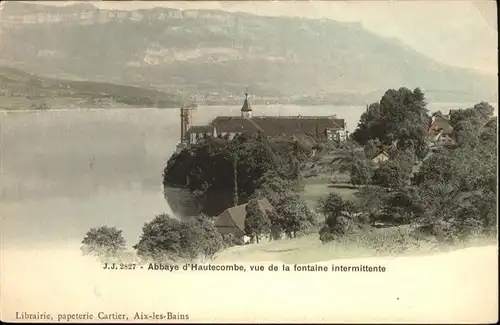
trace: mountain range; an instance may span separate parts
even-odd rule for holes
[[[269,17],[212,10],[182,10],[163,8],[136,10],[101,10],[90,4],[78,4],[59,7],[28,3],[8,2],[3,4],[1,15],[1,64],[49,77],[112,83],[156,89],[170,93],[181,93],[186,96],[206,98],[212,94],[222,97],[243,93],[247,87],[251,93],[262,97],[279,98],[343,98],[354,103],[378,99],[387,88],[421,87],[429,100],[447,102],[497,101],[497,77],[439,63],[396,40],[381,37],[366,30],[358,23],[347,23],[324,19],[318,20],[288,17]]]

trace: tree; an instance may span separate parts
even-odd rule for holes
[[[381,186],[386,188],[395,189],[400,188],[405,186],[405,178],[397,162],[393,161],[388,161],[390,162],[385,163],[375,170],[373,177],[373,184]]]
[[[173,186],[188,187],[192,193],[197,193],[197,199],[202,207],[202,212],[208,215],[218,215],[229,207],[234,206],[235,202],[246,202],[256,189],[259,178],[267,171],[283,169],[285,155],[277,149],[275,144],[262,135],[243,134],[234,137],[230,142],[212,137],[208,137],[171,156],[164,171],[164,186]]]
[[[466,121],[467,121],[471,124],[473,129],[478,129],[492,118],[494,109],[491,105],[485,102],[482,102],[475,105],[471,108],[465,109],[454,110],[450,112],[450,124],[454,130],[461,130],[460,123]]]
[[[237,167],[238,163],[238,158],[237,154],[233,154],[232,159],[233,157],[233,206],[237,206],[239,202],[238,187],[238,171]]]
[[[451,151],[446,149],[444,149],[436,152],[431,156],[423,162],[418,172],[413,178],[414,185],[420,185],[427,181],[443,182],[447,182],[453,178],[452,170],[452,166],[453,162],[450,155]]]
[[[371,139],[379,138],[379,136],[383,136],[385,131],[383,129],[381,112],[380,111],[381,107],[379,103],[373,103],[368,106],[366,111],[361,116],[357,128],[351,135],[352,139],[353,139],[361,145],[364,145]]]
[[[319,200],[317,206],[317,210],[325,216],[325,218],[332,217],[338,217],[344,209],[344,201],[341,196],[336,193],[330,193],[328,196]]]
[[[235,136],[228,146],[224,151],[231,155],[237,155],[237,181],[239,200],[244,202],[248,200],[257,187],[258,181],[262,175],[268,171],[276,170],[281,166],[280,162],[280,158],[275,152],[272,144],[262,134],[252,135],[242,134],[244,135]]]
[[[415,141],[418,145],[412,144],[413,148],[420,148],[425,141],[425,137],[429,118],[425,97],[422,91],[418,88],[412,91],[406,88],[401,88],[398,90],[390,89],[386,91],[379,103],[371,104],[366,112],[362,114],[356,130],[353,132],[352,136],[359,144],[364,145],[371,139],[379,139],[385,145],[389,145],[398,140],[403,149]]]
[[[377,169],[375,171],[373,175],[373,184],[392,189],[396,189],[403,188],[407,185],[409,185],[415,160],[415,154],[410,150],[406,150],[404,151],[397,151],[395,156],[389,161],[383,164]]]
[[[494,112],[494,108],[493,106],[486,102],[481,102],[479,103],[474,105],[473,109],[478,112],[478,114],[483,122],[483,123],[487,121],[493,116]]]
[[[373,176],[373,170],[371,165],[369,161],[365,159],[355,158],[352,163],[350,173],[351,185],[365,185],[369,184]]]
[[[306,230],[315,225],[315,219],[313,214],[308,207],[305,201],[301,199],[298,195],[294,196],[290,195],[291,196],[285,196],[281,198],[275,207],[278,218],[278,222],[289,238],[296,238],[297,233]]]
[[[481,141],[486,145],[492,145],[493,147],[497,146],[498,140],[497,135],[498,117],[493,117],[495,118],[490,118],[490,120],[486,123],[482,129],[480,136]]]
[[[489,103],[481,102],[468,109],[452,111],[450,114],[450,124],[453,128],[453,135],[459,146],[477,146],[479,142],[484,130],[490,128],[493,124],[494,119],[492,118],[494,109]]]
[[[418,192],[410,188],[399,189],[399,190],[390,192],[385,196],[381,213],[374,220],[398,224],[408,224],[411,222],[421,218],[424,214],[424,208],[420,201],[419,202]]]
[[[150,259],[156,261],[161,261],[180,258],[185,256],[185,247],[182,247],[181,237],[182,231],[182,224],[177,220],[172,218],[167,214],[160,214],[151,221],[144,224],[139,241],[133,248],[137,250],[137,255],[145,260]]]
[[[375,138],[376,139],[372,139],[368,140],[364,147],[364,152],[366,157],[368,158],[372,158],[376,156],[383,148],[383,146],[379,139]]]
[[[267,173],[273,172],[283,179],[292,179],[296,181],[299,177],[301,165],[312,151],[300,141],[277,141],[273,139],[269,139],[260,133],[257,134],[239,134],[229,141],[208,137],[171,156],[164,171],[164,186],[188,187],[191,193],[196,193],[197,202],[202,208],[201,212],[210,215],[218,215],[229,207],[246,202],[251,198],[258,187],[262,176]]]
[[[198,252],[202,254],[206,257],[211,258],[219,251],[224,248],[225,245],[223,236],[221,234],[215,227],[208,216],[200,215],[195,218],[187,223],[186,228],[194,231],[195,235],[193,238],[198,244]]]
[[[352,185],[365,185],[369,184],[373,173],[373,169],[370,161],[366,158],[366,154],[362,151],[356,150],[356,148],[351,148],[347,153],[341,156],[334,158],[333,163],[338,167],[338,171],[342,173],[349,173],[350,175]]]
[[[270,224],[270,239],[273,240],[277,240],[281,239],[281,234],[282,234],[284,230],[282,226],[282,222],[279,217],[275,210],[269,210],[271,211],[266,211]]]
[[[143,231],[138,243],[133,248],[137,250],[137,255],[145,260],[161,261],[184,260],[192,260],[201,256],[210,257],[217,251],[223,248],[224,246],[222,237],[205,217],[201,216],[189,222],[182,222],[176,219],[171,218],[168,214],[160,214],[151,221],[144,224]]]
[[[494,234],[496,230],[497,212],[496,206],[497,188],[497,168],[498,164],[496,132],[496,121],[490,117],[491,108],[487,104],[481,103],[470,109],[451,112],[450,122],[454,128],[454,132],[459,144],[458,148],[442,149],[424,162],[421,169],[414,179],[414,183],[417,187],[419,205],[424,208],[425,222],[434,227],[439,226],[445,239],[456,240],[462,239],[474,233]]]
[[[297,190],[297,186],[296,182],[289,180],[278,171],[269,171],[262,176],[258,183],[258,187],[251,199],[258,199],[267,198],[274,208],[274,210],[267,214],[270,223],[271,237],[277,239],[281,237],[281,233],[285,232],[289,238],[294,237],[299,233],[304,231],[315,225],[315,218],[305,202],[300,196]]]
[[[376,187],[363,187],[359,190],[359,194],[358,206],[361,212],[362,210],[367,218],[366,223],[373,221],[378,218],[382,211],[384,207],[384,203],[388,195],[388,193],[385,189]]]
[[[330,193],[327,197],[319,200],[317,210],[325,215],[325,223],[319,232],[321,241],[325,242],[333,240],[338,236],[342,236],[357,230],[357,221],[352,217],[358,210],[357,205],[351,201],[344,200],[336,193]]]
[[[270,229],[270,222],[265,214],[260,208],[258,201],[254,199],[255,200],[250,200],[246,206],[245,231],[246,234],[252,238],[256,239],[257,243],[259,243],[259,236],[263,234],[268,233]]]
[[[251,197],[251,199],[258,199],[267,198],[273,207],[277,207],[282,202],[285,197],[290,197],[295,198],[298,196],[297,189],[298,184],[294,181],[287,179],[285,175],[282,175],[280,171],[269,171],[264,173],[257,183],[257,188],[254,193]]]
[[[114,227],[102,226],[98,228],[91,228],[86,234],[82,242],[81,250],[85,255],[94,254],[100,256],[108,257],[115,256],[121,252],[125,251],[125,245],[126,243],[121,230]]]
[[[473,146],[478,145],[480,133],[479,135],[480,130],[478,126],[474,121],[468,120],[458,121],[453,131],[453,136],[456,140],[457,144],[460,146]]]

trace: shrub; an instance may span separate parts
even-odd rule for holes
[[[217,232],[213,225],[206,217],[202,216],[188,222],[182,222],[172,218],[167,214],[160,214],[154,218],[151,222],[145,224],[143,228],[143,232],[138,243],[134,247],[137,251],[137,255],[144,260],[162,261],[193,260],[200,257],[211,257],[218,251],[224,247],[224,241],[221,234]]]
[[[244,240],[241,238],[236,237],[232,234],[231,233],[222,236],[224,241],[224,245],[226,248],[234,246],[237,246],[244,245]]]
[[[259,179],[258,187],[251,199],[258,199],[267,198],[273,207],[273,211],[266,211],[267,218],[269,219],[269,230],[271,233],[271,239],[279,239],[284,231],[290,239],[301,234],[308,229],[315,226],[316,222],[315,217],[308,207],[306,203],[300,196],[297,189],[297,183],[284,178],[276,172],[269,172]]]
[[[125,245],[126,243],[121,231],[114,227],[103,226],[98,228],[91,228],[86,234],[82,242],[81,250],[84,255],[96,255],[102,257],[109,257],[116,256],[125,250]]]
[[[335,240],[336,237],[333,230],[331,229],[325,224],[320,230],[319,233],[319,238],[321,242],[326,243],[324,242],[329,242]]]
[[[330,193],[327,197],[320,200],[318,206],[318,211],[325,215],[325,223],[319,232],[321,241],[326,242],[345,235],[350,234],[359,230],[361,224],[366,222],[365,218],[359,213],[357,213],[358,207],[354,202],[342,199],[337,193]]]
[[[270,222],[268,218],[264,212],[260,209],[258,201],[252,198],[246,206],[245,231],[246,235],[256,239],[257,243],[259,243],[259,237],[263,234],[268,233],[270,229]]]
[[[224,239],[220,233],[215,227],[209,218],[205,216],[201,215],[196,218],[196,219],[189,222],[187,224],[188,229],[192,229],[195,234],[194,240],[196,241],[198,248],[198,253],[210,258],[211,258],[220,250],[225,247]]]

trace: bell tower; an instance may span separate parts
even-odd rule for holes
[[[243,105],[241,109],[241,117],[246,118],[252,118],[252,110],[250,104],[248,100],[248,93],[246,90],[245,95],[245,99]]]
[[[180,112],[181,130],[181,134],[180,139],[181,143],[187,143],[189,142],[188,135],[187,133],[192,122],[192,111],[197,109],[197,105],[193,103],[189,104],[181,107]]]

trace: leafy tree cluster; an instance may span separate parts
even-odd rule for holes
[[[410,149],[395,151],[393,158],[392,156],[388,162],[382,164],[379,168],[375,169],[372,179],[372,184],[392,189],[401,189],[410,184],[413,168],[416,162],[416,158],[414,152]]]
[[[377,164],[371,161],[368,157],[373,157],[375,152],[380,154],[381,150],[377,143],[381,143],[376,139],[374,140],[369,140],[363,151],[357,150],[351,150],[341,157],[336,158],[335,161],[340,162],[339,167],[339,171],[349,173],[351,184],[355,186],[372,185],[376,185],[392,189],[402,188],[408,185],[412,176],[413,168],[417,161],[414,151],[410,149],[390,150],[384,150],[392,153],[389,161]]]
[[[496,224],[497,126],[497,118],[493,116],[493,107],[487,103],[481,102],[468,109],[454,110],[450,111],[450,124],[453,128],[453,137],[456,141],[456,147],[438,147],[431,153],[425,140],[426,130],[430,121],[427,113],[424,96],[418,88],[413,91],[404,88],[397,90],[388,90],[379,103],[371,104],[363,115],[352,138],[364,147],[364,155],[358,152],[346,158],[344,169],[350,172],[353,184],[370,184],[378,187],[362,187],[359,192],[359,208],[369,216],[370,222],[381,221],[385,223],[401,224],[416,223],[432,230],[438,237],[452,240],[465,237],[474,233],[494,233]],[[363,163],[383,149],[390,153],[390,160],[377,166]],[[324,239],[336,232],[330,229],[335,225],[332,218],[323,228],[321,233]],[[339,201],[333,206],[343,206]]]
[[[489,122],[491,123],[494,109],[489,103],[481,102],[468,109],[463,109],[452,111],[450,114],[450,124],[453,128],[453,135],[459,145],[473,145],[477,144],[484,125]]]
[[[234,236],[234,234],[230,233],[228,234],[226,234],[222,235],[224,242],[225,246],[228,247],[243,245],[245,244],[244,239],[239,237]]]
[[[352,148],[344,155],[335,159],[334,158],[334,163],[339,161],[339,171],[349,173],[350,177],[350,181],[352,185],[357,186],[362,185],[366,185],[370,184],[373,177],[374,166],[363,151],[356,150]]]
[[[365,155],[368,159],[373,158],[377,155],[383,150],[385,149],[385,148],[381,141],[377,138],[373,139],[371,139],[366,142],[363,148],[364,149],[363,151]]]
[[[146,223],[143,228],[143,232],[138,242],[133,248],[137,251],[137,255],[143,260],[163,261],[192,260],[201,257],[211,257],[218,251],[224,247],[224,240],[222,236],[216,229],[208,218],[200,216],[188,222],[182,222],[172,218],[167,214],[160,214],[154,218],[151,222]]]
[[[452,112],[451,117],[451,123],[454,128],[458,146],[454,148],[440,150],[424,162],[419,172],[414,178],[413,182],[417,189],[418,199],[425,210],[423,222],[440,228],[443,232],[443,236],[449,239],[462,238],[474,233],[491,233],[496,231],[497,209],[496,205],[497,189],[497,171],[498,161],[496,151],[498,146],[496,133],[497,125],[496,118],[492,117],[493,109],[489,104],[481,103],[469,109]]]
[[[257,188],[252,198],[255,199],[267,198],[274,209],[266,214],[269,221],[269,231],[272,239],[279,239],[283,233],[289,238],[294,238],[299,234],[306,232],[316,225],[315,216],[306,203],[299,195],[296,181],[285,178],[280,172],[275,171],[271,171],[264,174],[259,180]]]
[[[270,229],[270,221],[265,210],[263,212],[259,205],[258,200],[253,199],[248,202],[246,206],[245,231],[246,235],[250,236],[250,238],[255,239],[259,244],[259,237],[263,234],[269,233]]]
[[[350,136],[361,145],[366,145],[368,141],[378,139],[383,145],[389,145],[396,142],[398,147],[404,149],[409,148],[413,148],[419,157],[425,156],[425,137],[429,122],[428,109],[427,111],[425,97],[422,91],[418,88],[412,91],[406,88],[401,88],[398,90],[390,89],[386,92],[378,103],[374,103],[368,106],[367,111],[362,114],[356,130]]]
[[[118,255],[125,250],[126,241],[123,236],[122,231],[114,227],[103,226],[98,228],[91,228],[86,234],[82,242],[81,250],[84,255],[92,255],[105,258],[114,257]]]
[[[318,203],[317,210],[325,216],[325,223],[319,232],[321,241],[324,242],[332,241],[337,237],[352,233],[356,231],[361,220],[358,214],[359,208],[353,201],[345,200],[336,193],[331,193],[325,198],[321,199]]]
[[[258,186],[260,178],[267,172],[280,171],[280,177],[287,179],[299,179],[300,169],[310,151],[297,141],[271,141],[261,134],[242,134],[230,140],[219,139],[208,137],[172,156],[169,160],[164,172],[164,186],[188,186],[191,191],[196,194],[203,208],[202,212],[208,215],[218,215],[230,206],[246,203],[254,193]]]
[[[216,253],[225,247],[234,245],[235,243],[221,235],[214,226],[210,219],[202,215],[187,222],[182,222],[171,217],[167,214],[159,214],[151,222],[145,223],[139,242],[133,246],[140,258],[144,260],[159,261],[191,260],[202,257],[211,258]],[[122,258],[125,250],[125,240],[121,231],[113,227],[103,226],[99,228],[93,228],[88,231],[83,239],[81,249],[83,253],[87,255],[91,254],[103,258]]]

